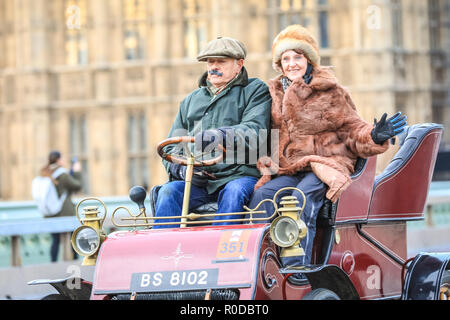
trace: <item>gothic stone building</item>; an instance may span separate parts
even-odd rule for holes
[[[274,36],[288,24],[299,23],[309,28],[319,40],[323,65],[332,65],[340,82],[350,90],[361,116],[371,122],[385,112],[392,114],[399,110],[407,113],[409,123],[436,122],[450,124],[449,103],[449,10],[449,0],[97,0],[0,0],[0,200],[31,199],[31,180],[46,161],[49,150],[62,150],[68,164],[72,156],[77,156],[83,164],[83,194],[96,196],[125,195],[132,185],[153,185],[165,182],[167,178],[155,149],[157,143],[166,137],[181,100],[197,86],[197,81],[206,66],[195,61],[196,54],[210,40],[220,36],[232,36],[246,43],[249,54],[245,64],[251,76],[267,80],[277,75],[271,67],[271,44]],[[383,167],[395,151],[394,147],[378,160],[378,170]],[[450,147],[450,133],[447,129],[441,147]]]

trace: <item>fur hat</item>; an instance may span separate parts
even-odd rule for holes
[[[281,72],[279,65],[282,55],[285,51],[298,49],[302,51],[307,58],[315,67],[320,65],[320,61],[319,50],[317,42],[308,30],[300,25],[290,25],[280,32],[273,41],[272,50],[272,65],[274,69]]]

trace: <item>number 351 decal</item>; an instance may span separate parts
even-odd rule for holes
[[[222,232],[222,234],[218,246],[216,256],[217,259],[244,259],[246,253],[248,241],[251,234],[251,230],[230,230]]]

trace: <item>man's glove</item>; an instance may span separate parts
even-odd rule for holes
[[[211,129],[205,130],[200,132],[195,135],[195,147],[197,150],[201,150],[201,152],[205,152],[204,151],[211,143],[215,143],[216,146],[219,142],[223,145],[227,144],[226,143],[225,141],[226,133],[226,128],[219,128],[217,129]]]
[[[387,140],[397,135],[403,131],[407,123],[406,121],[407,117],[399,112],[390,118],[386,120],[387,116],[385,112],[378,123],[376,119],[374,119],[374,127],[371,133],[371,137],[376,144],[383,144]]]
[[[192,176],[192,184],[200,188],[205,188],[208,182],[208,177],[206,173],[202,170],[194,167],[194,172]],[[169,169],[171,176],[176,180],[182,180],[184,181],[186,177],[186,171],[187,167],[180,164],[171,163]]]

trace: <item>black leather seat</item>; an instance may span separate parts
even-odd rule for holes
[[[436,129],[443,129],[443,125],[432,123],[424,123],[405,127],[405,130],[398,136],[400,148],[386,168],[380,174],[375,177],[374,184],[374,190],[377,185],[382,181],[396,173],[411,157],[414,154],[424,138],[425,138],[430,131]]]

